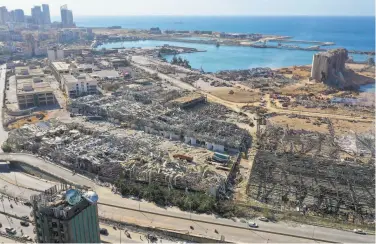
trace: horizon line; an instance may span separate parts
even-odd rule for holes
[[[202,14],[196,15],[178,15],[158,14],[147,14],[143,15],[74,15],[74,17],[376,17],[376,15],[200,15]],[[54,15],[50,17],[61,17],[58,15],[59,16]]]

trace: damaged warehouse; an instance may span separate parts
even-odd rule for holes
[[[209,110],[220,105],[206,104],[194,110],[186,109],[181,109],[180,106],[175,106],[178,96],[183,94],[175,90],[168,91],[156,86],[147,86],[145,87],[129,88],[116,97],[109,97],[91,96],[79,98],[72,101],[68,107],[71,112],[87,115],[98,116],[111,122],[127,124],[131,128],[141,130],[153,134],[160,135],[169,139],[179,140],[183,140],[187,143],[194,145],[202,145],[210,149],[221,152],[240,152],[242,147],[247,148],[250,146],[251,140],[250,136],[246,130],[240,128],[234,124],[224,121],[219,118],[220,114],[211,112],[209,117],[208,114]],[[207,101],[192,95],[192,99],[197,99],[199,103]]]
[[[92,95],[71,100],[69,107],[72,118],[67,121],[52,120],[31,125],[26,125],[9,133],[8,144],[12,147],[12,151],[25,151],[37,154],[51,161],[59,163],[64,166],[86,174],[92,178],[98,178],[103,181],[112,183],[120,177],[133,182],[141,182],[149,184],[156,184],[181,189],[190,189],[196,191],[207,192],[214,195],[224,190],[231,167],[237,160],[242,152],[251,146],[251,137],[247,130],[239,128],[235,123],[241,121],[248,122],[245,118],[221,105],[208,103],[204,97],[176,89],[170,89],[156,85],[147,86],[131,86],[126,89],[119,89],[115,95],[107,96]],[[218,161],[214,155],[216,152],[228,154],[228,160]]]
[[[329,121],[329,135],[322,134],[315,132],[288,129],[268,124],[266,131],[261,137],[259,143],[260,149],[256,154],[248,191],[249,196],[255,199],[278,208],[283,207],[290,210],[298,208],[303,213],[307,211],[318,214],[333,214],[346,220],[355,220],[374,219],[375,188],[373,183],[375,179],[374,150],[374,145],[371,140],[361,140],[358,135],[355,149],[350,153],[348,149],[341,148],[343,138],[335,139],[333,127]]]

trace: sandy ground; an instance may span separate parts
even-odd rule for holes
[[[323,133],[329,133],[327,124],[316,125],[312,124],[318,120],[314,118],[305,119],[297,118],[290,118],[286,115],[279,115],[274,117],[270,118],[270,121],[275,124],[282,125],[288,125],[289,128],[294,129],[300,130],[302,129],[311,131],[315,131]],[[338,136],[353,131],[357,133],[363,133],[371,131],[374,126],[374,123],[364,122],[349,122],[351,121],[333,119],[332,121],[335,131]]]
[[[251,103],[260,101],[261,97],[261,94],[256,92],[249,91],[247,90],[230,87],[217,87],[219,88],[214,88],[210,90],[210,93],[215,96],[227,101],[238,103]]]

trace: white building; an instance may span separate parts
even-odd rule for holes
[[[97,89],[97,85],[98,81],[87,74],[83,73],[84,74],[79,74],[75,76],[70,74],[62,75],[62,80],[61,78],[63,88],[66,94],[71,98],[79,97],[80,96],[97,94],[98,93]]]
[[[57,49],[50,49],[48,50],[47,51],[48,59],[52,62],[59,60],[65,59],[64,58],[64,51],[60,49],[61,50]]]

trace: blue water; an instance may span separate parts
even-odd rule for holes
[[[220,46],[218,48],[214,45],[166,41],[147,40],[145,41],[130,41],[119,43],[107,43],[97,48],[107,48],[122,47],[126,48],[139,47],[151,47],[160,46],[167,44],[175,46],[192,47],[201,50],[206,50],[206,52],[191,53],[179,55],[188,60],[193,68],[198,69],[202,67],[206,72],[215,72],[219,70],[244,69],[259,67],[267,67],[276,68],[297,65],[304,65],[312,63],[312,57],[315,52],[313,51],[289,50],[266,48],[257,48],[234,46]],[[356,55],[355,59],[363,60],[367,57],[363,55]],[[164,57],[170,62],[173,56],[169,55]]]
[[[324,47],[329,48],[343,47],[352,50],[375,51],[375,24],[374,17],[215,17],[143,16],[130,17],[75,17],[77,26],[94,27],[104,27],[116,25],[132,29],[149,29],[156,26],[164,30],[209,30],[221,32],[256,33],[291,36],[296,40],[309,40],[335,42],[335,46]],[[159,46],[165,44],[190,47],[208,51],[201,53],[183,54],[182,56],[190,61],[191,67],[198,68],[202,67],[205,71],[213,72],[226,69],[242,69],[266,66],[273,68],[308,64],[312,63],[312,57],[315,52],[309,51],[272,49],[260,49],[245,47],[222,46],[218,48],[213,45],[160,41],[144,41],[140,42],[124,42],[123,47],[146,47]],[[367,55],[359,55],[349,54],[357,61],[363,61],[367,59]],[[109,48],[123,46],[119,43],[113,43],[102,46]],[[374,90],[374,86],[366,88],[368,92]],[[173,57],[167,56],[168,61]]]
[[[295,39],[306,40],[327,41],[334,42],[339,46],[357,50],[371,51],[375,50],[375,24],[374,17],[304,17],[300,16],[290,17],[229,17],[171,16],[134,16],[130,17],[75,17],[75,21],[78,26],[93,27],[106,27],[116,25],[132,29],[149,29],[152,27],[158,27],[164,30],[209,30],[223,32],[253,33],[272,34],[291,36]],[[178,22],[183,22],[180,24],[175,24]]]
[[[363,92],[370,92],[375,93],[375,83],[372,84],[364,85],[360,87],[360,91]]]

